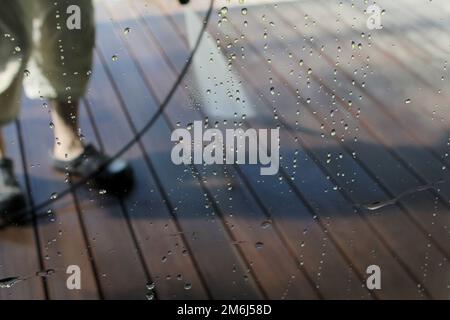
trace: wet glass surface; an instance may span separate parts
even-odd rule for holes
[[[0,19],[6,27],[0,28],[1,44],[5,51],[0,55],[0,96],[0,114],[4,105],[18,105],[22,79],[26,90],[22,94],[20,116],[3,127],[2,156],[12,159],[15,175],[26,200],[19,222],[3,218],[0,233],[0,299],[9,299],[317,299],[405,299],[448,299],[450,286],[449,211],[450,184],[448,178],[449,129],[447,63],[450,50],[448,15],[450,7],[445,1],[327,1],[217,0],[209,12],[209,1],[194,1],[182,6],[177,0],[100,0],[69,8],[67,1],[53,0],[49,31],[56,39],[42,38],[36,45],[38,23],[14,26],[0,10]],[[0,195],[9,194],[7,178],[0,178]],[[14,93],[13,75],[18,74],[17,99],[8,99]],[[52,167],[54,156],[64,164],[59,172]],[[133,186],[124,181],[128,169],[133,171]],[[91,145],[98,151],[86,154],[86,145]],[[96,29],[95,49],[89,36]]]

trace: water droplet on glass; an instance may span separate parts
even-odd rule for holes
[[[18,277],[10,277],[8,278],[0,279],[0,288],[10,288],[14,286],[16,284],[22,281],[22,279]]]
[[[222,7],[220,10],[221,17],[222,16],[226,16],[228,12],[228,8],[226,7]]]
[[[55,272],[55,270],[53,269],[48,269],[46,270],[37,272],[36,275],[37,276],[41,277],[46,278],[54,274]]]
[[[146,288],[149,290],[154,290],[156,286],[154,282],[150,282],[146,284]]]
[[[256,249],[262,249],[264,247],[264,243],[260,242],[257,242],[255,245]]]
[[[264,220],[261,224],[261,228],[263,229],[266,229],[270,227],[271,227],[272,224],[270,220],[266,220],[265,222]]]
[[[184,288],[186,290],[190,290],[192,288],[192,284],[190,283],[185,283]]]

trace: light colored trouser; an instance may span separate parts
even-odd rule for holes
[[[92,56],[95,40],[95,30],[92,0],[1,0],[0,7],[0,125],[10,122],[17,117],[19,109],[23,82],[27,96],[34,99],[38,98],[55,99],[61,101],[77,100],[84,94],[91,72]],[[79,5],[81,12],[81,29],[69,29],[66,22],[71,14],[67,14],[67,8],[73,4]]]

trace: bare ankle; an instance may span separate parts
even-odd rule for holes
[[[57,140],[54,147],[54,157],[59,160],[63,160],[68,161],[72,160],[76,158],[82,154],[84,150],[84,147],[80,140],[75,140],[69,143],[63,143]]]
[[[70,102],[52,101],[52,118],[54,125],[54,131],[56,139],[54,149],[54,157],[59,160],[72,160],[79,156],[84,151],[84,147],[78,135],[78,101]]]

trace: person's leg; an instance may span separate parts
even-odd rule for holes
[[[76,6],[80,9],[79,13],[81,22],[80,29],[70,29],[66,22],[71,14],[67,13],[71,7],[75,7],[72,0],[32,0],[34,13],[33,32],[33,41],[34,49],[27,67],[31,75],[24,80],[26,94],[31,98],[40,99],[44,98],[48,100],[51,107],[51,113],[55,137],[53,150],[55,159],[62,160],[71,160],[77,157],[82,153],[84,148],[78,136],[79,129],[78,124],[78,102],[85,93],[91,72],[93,51],[95,43],[95,27],[92,0],[76,0]]]
[[[54,149],[54,157],[59,160],[70,160],[75,158],[83,152],[83,146],[78,137],[78,101],[84,94],[91,72],[93,50],[95,42],[94,18],[92,2],[88,0],[80,0],[76,2],[80,12],[81,29],[70,29],[67,24],[68,14],[68,9],[74,5],[73,1],[65,0],[33,0],[34,17],[33,30],[34,50],[28,65],[30,76],[25,79],[25,91],[30,98],[47,98],[52,108],[51,114],[54,127],[55,140]]]
[[[103,188],[113,191],[122,191],[129,188],[132,181],[131,168],[125,161],[111,158],[91,145],[83,145],[78,136],[78,102],[85,93],[91,72],[95,37],[94,7],[91,0],[77,0],[76,5],[79,9],[81,25],[79,29],[71,29],[66,23],[70,7],[74,7],[72,0],[38,0],[33,2],[37,29],[33,29],[34,50],[28,66],[31,76],[25,80],[25,91],[31,97],[36,98],[43,97],[51,101],[52,107],[52,117],[55,132],[54,167],[69,174],[86,178],[95,173],[95,181]]]
[[[83,153],[84,147],[78,133],[79,129],[78,122],[78,109],[79,105],[77,101],[70,103],[54,100],[50,102],[52,109],[52,121],[54,125],[55,142],[54,143],[54,157],[59,160],[72,160],[78,157]]]
[[[92,0],[78,0],[75,7],[72,0],[37,0],[32,2],[34,11],[33,34],[34,49],[27,68],[30,72],[30,76],[25,79],[25,91],[29,97],[38,99],[43,98],[49,100],[55,137],[54,157],[59,160],[72,160],[81,154],[84,148],[78,137],[78,102],[85,93],[91,72],[93,51],[95,43],[95,27]],[[67,19],[73,14],[71,7],[79,8],[80,29],[71,29],[67,24]]]

